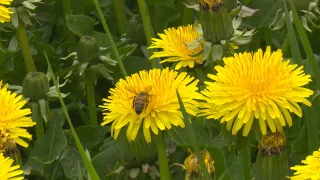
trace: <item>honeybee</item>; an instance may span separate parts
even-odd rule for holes
[[[132,104],[133,104],[133,107],[137,115],[140,115],[142,112],[147,106],[149,101],[148,98],[150,96],[149,93],[150,89],[151,91],[151,87],[148,88],[148,89],[137,94],[138,93],[132,92],[134,91],[127,89],[131,92],[137,95],[135,96],[134,96]]]

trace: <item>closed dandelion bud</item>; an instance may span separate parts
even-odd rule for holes
[[[256,164],[257,164],[257,171],[256,178],[257,180],[272,179],[284,180],[285,179],[288,168],[288,162],[286,150],[286,142],[285,137],[282,132],[277,132],[272,134],[264,136],[261,141],[258,147],[259,151]]]
[[[157,152],[155,144],[151,142],[152,143],[147,143],[144,137],[143,137],[142,133],[139,133],[134,141],[129,142],[126,136],[126,135],[125,131],[121,131],[119,136],[119,140],[120,150],[122,156],[125,163],[128,163],[127,167],[130,168],[141,168],[143,163],[144,164],[150,164],[148,165],[154,164],[157,160]]]
[[[140,15],[136,16],[132,16],[128,22],[127,25],[127,29],[126,33],[128,38],[129,38],[132,43],[135,43],[139,45],[144,45],[148,42],[146,42],[146,38],[143,24]]]
[[[206,41],[216,44],[216,43],[220,43],[221,40],[227,40],[231,38],[233,34],[234,30],[232,24],[231,17],[229,14],[227,9],[223,3],[222,0],[201,0],[199,1],[200,5],[200,21],[202,25],[203,32],[203,36]]]
[[[191,154],[185,159],[184,164],[185,172],[186,170],[185,176],[185,180],[193,180],[202,179],[203,177],[203,173],[200,172],[200,163],[196,155],[190,151]],[[211,157],[210,153],[206,150],[203,150],[201,153],[203,157],[204,161],[204,163],[208,172],[211,177],[211,179],[215,179],[215,171],[214,162]]]
[[[49,90],[49,82],[45,74],[41,72],[29,72],[25,77],[22,84],[23,88],[23,95],[26,97],[31,98],[31,102],[32,101],[36,102],[41,99],[45,99],[46,95],[46,94]]]
[[[99,52],[100,50],[99,46],[95,38],[90,36],[82,36],[78,44],[77,55],[79,61],[83,61],[87,59],[91,56]],[[91,61],[93,64],[97,62],[99,59],[98,57]]]

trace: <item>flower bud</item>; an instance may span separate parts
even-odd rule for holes
[[[36,102],[41,99],[45,99],[46,95],[46,94],[49,90],[49,82],[45,74],[41,72],[29,72],[25,77],[22,84],[23,88],[23,95],[28,98],[31,98],[31,101]]]
[[[201,0],[199,1],[200,5],[200,21],[202,25],[203,32],[203,36],[206,41],[216,44],[220,43],[221,40],[227,40],[231,38],[233,34],[234,30],[232,24],[231,17],[229,14],[227,9],[223,3],[222,0]]]
[[[140,16],[141,15],[136,15],[138,16],[132,16],[128,22],[127,25],[127,36],[133,44],[134,43],[135,43],[139,45],[144,45],[148,42],[146,42],[146,38],[143,24],[142,20]]]
[[[278,132],[272,134],[264,136],[261,141],[258,147],[259,151],[257,159],[257,174],[256,178],[259,179],[285,179],[288,168],[288,162],[286,150],[286,142],[285,137],[282,133]]]
[[[80,62],[85,60],[89,58],[91,56],[99,52],[100,50],[100,49],[97,42],[95,38],[91,36],[82,36],[78,44],[77,55],[78,59]],[[91,61],[94,65],[99,59],[99,57],[98,57]]]

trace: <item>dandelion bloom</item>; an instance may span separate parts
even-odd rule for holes
[[[292,177],[289,177],[290,179],[295,180],[316,180],[320,179],[320,148],[318,151],[314,151],[312,155],[307,156],[307,158],[306,159],[301,161],[301,162],[306,165],[297,165],[293,167],[291,167],[291,169],[296,171],[293,175]]]
[[[13,1],[11,0],[0,0],[0,22],[2,23],[11,21],[10,20],[11,14],[13,14],[13,12],[9,9],[11,8],[8,8],[2,5],[11,5],[9,4]]]
[[[21,139],[21,137],[31,139],[32,135],[28,133],[25,127],[30,127],[35,125],[31,118],[26,116],[31,114],[31,110],[28,108],[22,108],[27,102],[23,100],[21,95],[17,96],[17,93],[12,93],[7,90],[9,84],[3,85],[2,81],[0,81],[0,107],[1,105],[0,112],[0,152],[6,149],[8,144],[12,144],[13,141],[18,144],[24,147],[28,147],[28,143]]]
[[[18,169],[21,167],[18,165],[12,166],[14,160],[8,157],[6,159],[3,154],[4,153],[0,153],[0,179],[3,180],[22,180],[24,179],[23,174],[23,170]]]
[[[224,58],[225,67],[219,66],[215,67],[217,75],[210,74],[207,76],[215,82],[206,82],[207,88],[202,93],[206,96],[203,110],[201,114],[205,115],[209,118],[220,119],[221,124],[227,122],[227,129],[232,130],[232,134],[236,134],[244,125],[243,136],[248,136],[255,118],[259,122],[260,128],[263,135],[266,135],[268,126],[271,132],[282,131],[282,126],[288,125],[292,127],[292,119],[289,112],[292,112],[301,118],[302,110],[297,103],[302,103],[308,106],[312,105],[306,98],[313,94],[313,91],[302,87],[311,81],[311,76],[304,73],[303,66],[298,67],[296,64],[290,64],[290,60],[283,61],[283,56],[281,50],[272,52],[268,46],[264,54],[261,49],[254,53],[243,53],[236,54],[232,57]]]
[[[202,50],[202,45],[194,49],[187,47],[187,43],[189,43],[197,39],[200,36],[192,24],[187,26],[180,26],[177,28],[169,28],[164,30],[164,34],[160,33],[158,35],[161,39],[152,38],[152,44],[148,49],[155,48],[160,48],[164,51],[154,52],[150,59],[164,57],[167,59],[162,60],[161,63],[166,62],[178,62],[175,68],[177,70],[181,68],[181,67],[185,67],[189,66],[190,68],[194,68],[195,63],[202,64],[202,55],[197,56],[193,55]]]
[[[120,80],[117,83],[115,88],[110,89],[110,95],[107,99],[103,99],[104,103],[101,107],[103,108],[104,121],[102,125],[112,122],[111,132],[116,140],[121,129],[128,125],[127,134],[127,139],[130,141],[135,140],[141,125],[142,127],[144,136],[147,142],[151,142],[151,129],[153,133],[157,135],[159,130],[171,129],[172,125],[183,127],[185,126],[179,106],[178,100],[176,94],[177,89],[186,108],[187,112],[195,116],[200,105],[195,99],[202,95],[196,92],[198,89],[197,85],[198,81],[188,75],[184,72],[179,74],[175,71],[166,68],[165,70],[155,69],[147,71],[144,70]],[[139,102],[138,104],[134,102]]]

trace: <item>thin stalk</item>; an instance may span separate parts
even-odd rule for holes
[[[159,134],[154,136],[154,138],[153,142],[155,143],[157,150],[158,154],[158,158],[160,169],[160,179],[163,180],[169,180],[170,178],[170,176],[168,162],[166,150],[164,138],[162,133],[160,131]]]
[[[61,0],[63,9],[64,13],[65,19],[66,21],[66,16],[69,14],[71,14],[71,0],[62,0],[62,2]],[[68,29],[67,38],[67,42],[75,42],[75,36],[72,31]]]
[[[113,7],[115,14],[117,22],[117,25],[120,36],[124,34],[125,32],[126,34],[126,22],[125,5],[125,1],[123,0],[113,0],[112,3],[113,3]]]
[[[23,57],[26,67],[27,71],[30,72],[37,72],[36,67],[33,60],[30,49],[26,32],[25,27],[22,21],[19,21],[18,26],[16,30],[16,34],[19,41],[19,42]]]
[[[96,108],[95,94],[94,89],[94,82],[92,76],[92,71],[90,68],[86,70],[85,74],[86,92],[88,106],[89,116],[90,125],[94,126],[94,127],[98,126],[98,122]]]
[[[289,47],[289,41],[288,34],[286,35],[281,48],[282,50],[282,52],[285,56],[287,54]]]
[[[90,175],[90,179],[99,180],[101,180],[100,179],[96,171],[91,162],[87,156],[85,151],[75,130],[72,123],[69,115],[65,104],[60,92],[59,86],[58,85],[53,71],[50,64],[49,60],[48,60],[46,52],[44,52],[48,66],[48,68],[52,76],[52,79],[56,88],[59,99],[65,115],[69,126],[73,135],[74,138],[81,157],[84,163],[88,173]]]
[[[252,176],[251,173],[251,163],[249,149],[249,143],[248,138],[243,136],[240,134],[238,135],[237,136],[237,145],[240,151],[242,158],[243,171],[244,175],[244,180],[251,180]]]
[[[107,24],[100,6],[98,0],[93,0],[96,9],[98,13],[99,17],[104,29],[107,36],[107,38],[110,44],[114,55],[116,59],[120,70],[123,77],[124,79],[127,75],[127,73],[120,56],[117,48],[112,38],[112,36],[110,32]]]
[[[194,147],[195,152],[200,164],[200,169],[201,171],[204,175],[204,179],[208,180],[211,179],[206,167],[204,163],[204,160],[199,147],[199,144],[191,123],[182,100],[179,93],[178,94],[178,90],[176,90],[176,92],[178,100],[182,114],[183,114],[184,122],[188,131],[190,138],[193,149]]]
[[[32,118],[34,122],[35,120],[36,124],[36,137],[38,140],[42,138],[44,135],[43,119],[42,118],[40,114],[40,108],[38,103],[32,102],[31,102]]]
[[[148,47],[151,46],[152,42],[151,40],[154,36],[154,32],[153,31],[151,22],[148,10],[147,5],[145,1],[146,0],[137,0],[141,16],[143,22],[144,28],[145,33]],[[152,68],[161,67],[160,62],[159,64],[160,60],[159,58],[154,58],[156,59],[151,60],[151,66]],[[153,49],[148,49],[149,54],[151,55],[151,54],[156,51]]]

